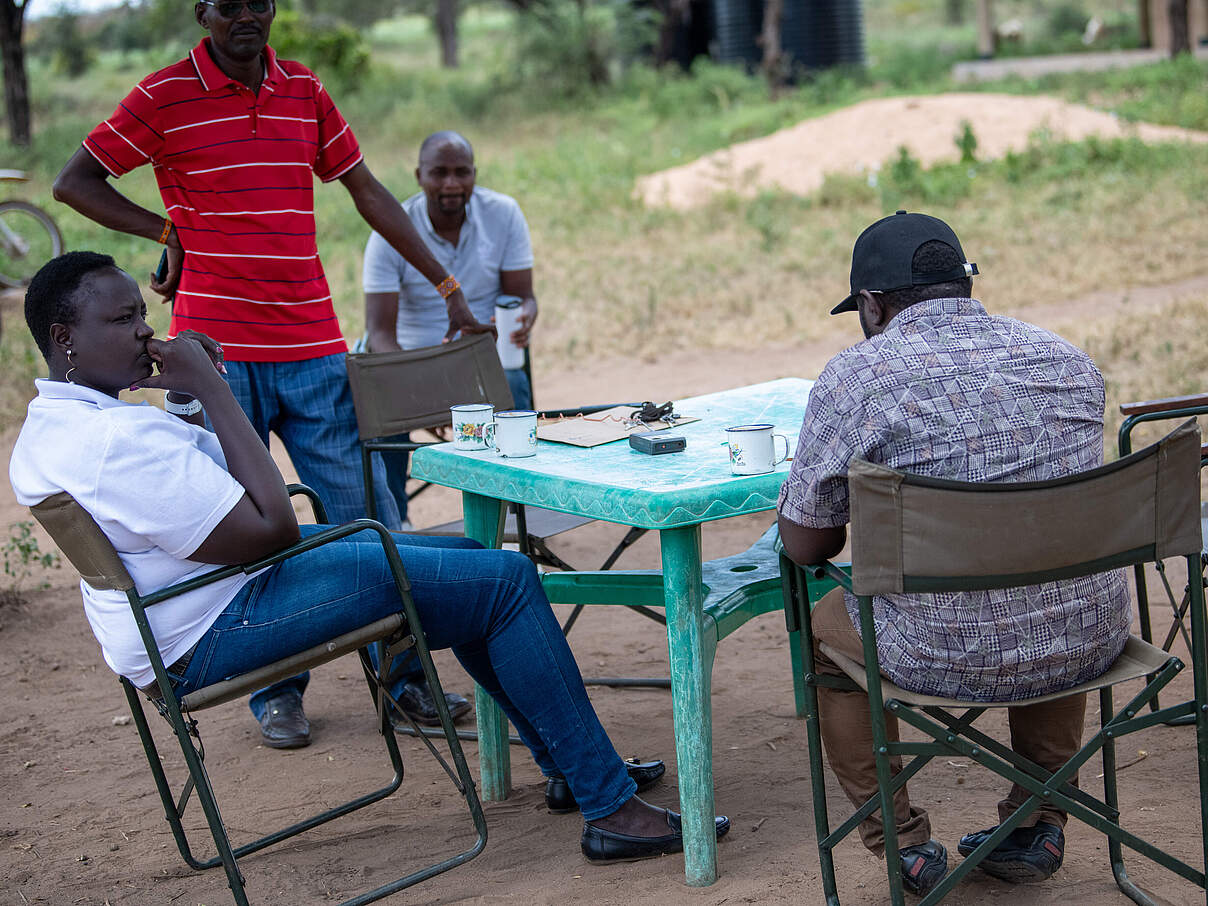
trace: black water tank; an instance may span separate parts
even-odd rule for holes
[[[716,43],[716,60],[727,63],[744,63],[749,69],[757,66],[763,57],[756,43],[762,24],[763,0],[712,0]],[[789,0],[789,2],[800,2],[800,0]]]
[[[859,0],[785,0],[781,28],[781,46],[793,68],[819,69],[841,64],[863,64],[864,58],[862,7]],[[722,62],[739,62],[753,69],[762,61],[762,52],[757,43],[762,27],[764,0],[712,0],[716,40],[716,58]]]
[[[799,65],[808,69],[818,69],[844,64],[864,64],[863,24],[860,0],[785,0],[781,31],[782,48],[795,66]]]

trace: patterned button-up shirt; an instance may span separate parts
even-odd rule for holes
[[[793,522],[812,528],[838,527],[849,523],[848,465],[854,457],[921,475],[980,482],[1045,480],[1093,468],[1102,463],[1104,386],[1101,374],[1086,354],[1054,334],[1016,319],[989,315],[977,300],[951,298],[917,303],[896,315],[883,333],[843,351],[829,362],[810,394],[794,462],[780,495],[779,512]],[[1060,690],[1102,674],[1120,652],[1129,632],[1131,604],[1121,570],[1088,577],[1014,589],[927,595],[894,595],[874,598],[874,619],[882,672],[910,691],[988,701],[1019,700]],[[848,613],[858,628],[857,599],[847,595]]]

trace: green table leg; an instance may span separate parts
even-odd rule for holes
[[[700,526],[661,530],[661,544],[680,800],[683,825],[686,882],[694,887],[714,884],[718,877],[714,823],[711,705],[711,648],[704,639],[701,537]]]
[[[508,721],[498,706],[481,687],[476,687],[475,694],[481,779],[480,798],[486,801],[500,801],[506,799],[510,788],[510,756],[508,738]],[[463,491],[463,511],[466,536],[490,548],[498,548],[501,544],[505,511],[501,501]]]

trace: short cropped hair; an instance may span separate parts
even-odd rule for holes
[[[49,362],[51,341],[50,328],[53,323],[74,324],[78,321],[79,301],[78,289],[84,277],[96,270],[116,266],[114,258],[110,255],[87,251],[72,251],[52,259],[42,266],[32,279],[25,294],[25,316],[28,327],[44,358]]]
[[[883,294],[882,302],[900,310],[922,301],[945,298],[968,298],[972,291],[972,278],[966,277],[957,280],[940,283],[913,286]],[[929,240],[916,250],[912,260],[912,272],[918,274],[939,272],[959,267],[964,263],[962,256],[951,246],[941,240]]]

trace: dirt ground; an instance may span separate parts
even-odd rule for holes
[[[195,872],[184,866],[174,846],[117,682],[104,665],[84,620],[73,574],[66,568],[46,574],[51,588],[31,593],[25,606],[0,610],[0,789],[0,906],[47,904],[214,906],[231,900],[220,871]],[[513,748],[513,793],[507,801],[486,805],[490,840],[477,860],[385,902],[676,904],[766,903],[805,906],[822,903],[803,728],[795,717],[783,618],[771,613],[744,626],[720,646],[713,676],[714,759],[717,809],[733,817],[733,832],[719,845],[720,881],[707,889],[685,887],[681,856],[603,868],[587,864],[577,850],[580,818],[547,814],[540,776],[523,750]],[[316,670],[305,702],[314,727],[314,745],[292,753],[259,746],[257,727],[243,703],[232,703],[201,715],[209,765],[235,841],[383,782],[388,767],[371,724],[369,705],[351,659]],[[241,862],[253,903],[286,905],[335,902],[468,845],[470,826],[456,793],[418,742],[403,740],[408,776],[396,797]],[[815,375],[834,348],[785,348],[727,357],[727,369],[706,357],[681,355],[644,363],[603,363],[591,373],[538,374],[543,405],[559,405],[599,398],[599,374],[610,374],[609,393],[619,399],[672,398],[788,375]],[[1194,862],[1198,827],[1193,731],[1158,727],[1127,742],[1120,761],[1141,759],[1121,773],[1124,822]],[[965,882],[950,903],[1103,904],[1123,902],[1112,881],[1102,837],[1071,825],[1065,865],[1047,884],[1016,888],[981,876]],[[570,639],[585,674],[666,675],[664,636],[655,625],[629,612],[600,608],[583,616]],[[670,699],[665,691],[594,688],[590,695],[621,754],[665,758],[669,774],[647,797],[658,805],[677,805]],[[1002,787],[957,759],[939,760],[911,785],[916,799],[930,808],[936,835],[954,852],[958,835],[993,824]],[[885,903],[882,865],[854,842],[837,849],[841,895],[848,904]],[[771,522],[768,514],[709,524],[703,533],[707,557],[743,550]],[[558,551],[573,564],[597,565],[622,529],[599,523],[556,538]],[[1134,878],[1168,904],[1203,902],[1203,894],[1173,875],[1134,858]],[[416,524],[431,524],[458,513],[457,495],[439,490],[416,500]],[[647,537],[620,564],[633,568],[658,566],[657,540]],[[446,687],[469,692],[468,679],[444,652],[437,659]],[[0,525],[26,518],[5,483],[0,490]],[[164,762],[178,777],[183,759],[161,732]],[[1085,786],[1096,787],[1097,759],[1082,773]],[[833,813],[844,814],[836,785],[829,781]],[[204,823],[194,815],[199,850],[205,850]],[[467,743],[467,755],[476,771],[477,746]],[[1173,695],[1187,695],[1188,681],[1180,678]],[[1001,718],[987,723],[1001,733]]]

